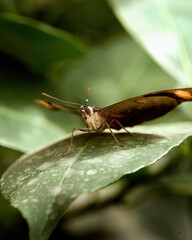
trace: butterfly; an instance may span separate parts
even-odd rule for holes
[[[35,101],[42,105],[51,110],[56,111],[61,111],[70,112],[82,116],[83,121],[87,124],[87,129],[73,128],[71,136],[71,142],[67,152],[64,156],[68,155],[70,153],[72,146],[74,132],[77,130],[89,132],[94,131],[98,132],[102,132],[106,129],[109,129],[111,134],[119,146],[122,147],[112,130],[113,129],[119,130],[122,129],[129,133],[126,127],[130,127],[141,124],[144,122],[152,120],[160,117],[166,114],[175,108],[183,102],[192,101],[192,88],[173,89],[154,92],[142,95],[125,100],[100,109],[100,108],[93,106],[87,106],[89,91],[89,87],[85,105],[83,105],[62,100],[49,95],[45,93],[41,93],[45,96],[60,102],[76,105],[80,105],[80,108],[78,109],[54,102],[39,99]]]

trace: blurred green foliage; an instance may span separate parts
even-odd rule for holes
[[[1,174],[22,154],[40,148],[60,138],[74,127],[80,127],[84,126],[79,118],[67,114],[50,112],[36,105],[33,100],[41,97],[41,92],[45,92],[65,100],[84,103],[87,86],[91,88],[89,104],[102,107],[127,98],[151,91],[171,88],[192,86],[191,36],[192,4],[189,0],[185,2],[180,0],[152,1],[111,0],[107,1],[99,0],[92,1],[82,0],[0,0],[0,123],[0,168]],[[125,177],[113,185],[101,191],[84,196],[77,200],[59,224],[50,239],[93,239],[97,238],[104,239],[138,239],[142,236],[148,239],[191,239],[191,216],[189,212],[191,208],[191,176],[192,144],[190,138],[179,147],[174,149],[156,164],[152,166]],[[17,210],[12,208],[1,198],[0,203],[0,239],[27,239],[28,231],[26,224]],[[187,120],[192,121],[191,103],[177,109],[171,114],[155,122],[174,122]]]

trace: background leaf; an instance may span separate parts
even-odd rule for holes
[[[191,15],[192,3],[190,0],[185,1],[185,5],[181,0],[176,1],[166,0],[163,1],[159,0],[146,0],[142,1],[122,0],[108,0],[114,12],[124,27],[134,38],[152,57],[160,66],[178,81],[181,86],[192,86],[192,70],[191,37],[192,31],[191,27],[192,13]]]
[[[57,62],[77,58],[83,55],[83,46],[81,42],[74,38],[68,33],[28,18],[10,14],[1,13],[0,18],[0,31],[1,35],[0,42],[0,50],[11,55],[21,61],[33,70],[43,72],[47,66]]]
[[[192,135],[192,123],[186,123],[154,125],[155,126],[139,126],[134,128],[134,132],[136,132],[133,136],[122,133],[117,134],[118,140],[124,145],[124,149],[120,149],[113,140],[110,134],[81,134],[75,137],[72,151],[68,156],[63,158],[62,156],[68,148],[70,139],[58,142],[30,155],[23,156],[4,173],[1,182],[2,194],[10,201],[11,205],[19,209],[27,220],[30,228],[30,235],[31,239],[47,239],[56,224],[66,210],[75,198],[84,193],[91,192],[106,186],[122,177],[126,174],[135,172],[139,169],[150,165],[155,162],[164,155],[171,149],[179,144],[188,137]]]

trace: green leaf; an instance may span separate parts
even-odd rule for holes
[[[191,42],[192,30],[191,26],[192,16],[192,2],[189,0],[185,1],[159,0],[145,0],[141,1],[121,0],[108,0],[119,20],[125,28],[135,39],[153,58],[158,64],[172,76],[183,86],[192,86],[192,57]]]
[[[41,117],[37,115],[33,114],[19,112],[18,110],[13,110],[6,107],[0,106],[0,126],[5,126],[0,128],[0,145],[8,147],[22,152],[26,152],[44,145],[62,136],[65,132],[63,129],[47,120],[44,116]],[[34,111],[35,114],[35,108]]]
[[[139,126],[132,129],[133,135],[122,132],[116,134],[117,138],[124,147],[120,148],[115,142],[110,133],[96,134],[78,134],[74,139],[72,150],[68,156],[62,157],[69,147],[70,141],[70,137],[31,154],[25,155],[13,164],[4,174],[1,180],[1,187],[4,197],[10,201],[11,205],[19,209],[28,222],[30,230],[30,234],[31,240],[47,239],[54,227],[75,198],[84,193],[91,192],[104,187],[116,181],[126,174],[132,173],[142,168],[153,164],[174,147],[178,145],[188,137],[192,135],[192,123],[185,122],[179,123],[144,126]]]
[[[39,71],[44,71],[47,66],[56,62],[67,60],[79,57],[83,55],[83,48],[81,43],[70,35],[70,34],[58,29],[52,27],[46,24],[28,18],[10,14],[0,14],[0,31],[1,35],[0,42],[0,50],[13,56],[34,70]]]

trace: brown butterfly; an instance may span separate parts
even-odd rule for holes
[[[91,132],[90,131],[102,132],[106,129],[109,129],[111,133],[118,145],[122,147],[112,130],[113,129],[119,130],[122,128],[128,132],[124,127],[131,127],[142,123],[148,121],[161,117],[175,108],[180,104],[187,101],[192,101],[192,88],[184,88],[182,89],[174,89],[154,92],[131,98],[117,103],[103,108],[101,109],[97,107],[93,106],[87,106],[89,90],[87,95],[86,104],[82,105],[77,103],[73,103],[55,98],[47,94],[43,93],[42,94],[48,97],[62,102],[71,104],[80,105],[80,109],[77,109],[60,104],[48,101],[42,100],[35,100],[40,104],[51,110],[58,110],[71,112],[82,116],[83,120],[87,125],[87,129],[73,128],[71,138],[71,143],[67,152],[64,156],[68,155],[71,149],[73,140],[73,135],[76,130]]]

